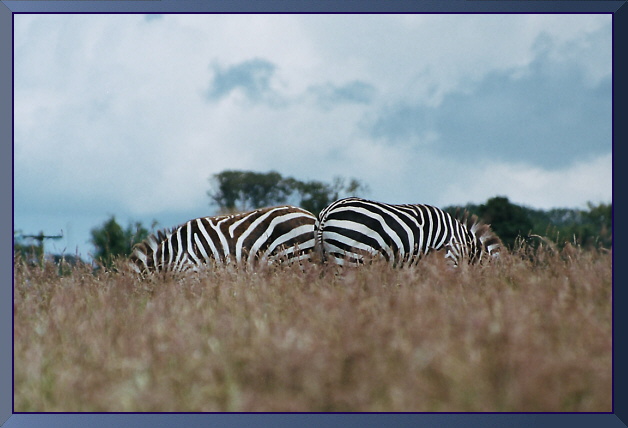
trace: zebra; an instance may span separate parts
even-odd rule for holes
[[[131,266],[137,273],[144,274],[149,272],[198,270],[203,265],[222,265],[235,264],[253,267],[263,263],[271,264],[285,262],[289,263],[308,259],[314,248],[315,241],[313,232],[316,218],[312,213],[295,206],[285,205],[275,207],[263,208],[248,212],[220,216],[196,218],[170,230],[159,231],[134,247],[130,259]]]
[[[382,257],[393,266],[410,266],[417,263],[421,257],[432,251],[442,249],[446,251],[445,257],[456,266],[465,258],[470,264],[498,256],[502,244],[500,240],[491,230],[489,225],[479,222],[476,216],[470,216],[465,212],[461,218],[457,218],[434,206],[419,204],[394,205],[353,197],[336,200],[321,211],[315,225],[316,252],[326,261],[333,260],[337,265],[356,266],[363,263],[367,257]]]

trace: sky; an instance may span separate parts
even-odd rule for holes
[[[554,14],[272,15],[18,14],[14,16],[14,230],[24,234],[63,234],[63,239],[45,242],[47,252],[79,255],[87,259],[93,254],[90,231],[113,216],[124,227],[138,221],[150,229],[172,227],[196,217],[217,214],[207,195],[212,175],[228,169],[275,172],[302,180],[316,180],[331,183],[334,177],[357,178],[369,188],[366,198],[392,203],[425,203],[442,207],[486,202],[490,197],[505,196],[514,203],[540,209],[579,208],[612,201],[612,18],[610,14]]]

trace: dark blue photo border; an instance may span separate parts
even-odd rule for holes
[[[337,427],[351,428],[428,426],[433,427],[558,427],[622,427],[628,418],[626,407],[626,371],[624,364],[628,359],[621,339],[625,336],[625,312],[618,310],[625,301],[627,292],[621,278],[626,278],[624,265],[615,263],[624,254],[621,245],[624,228],[616,213],[628,212],[620,194],[620,199],[613,198],[613,242],[620,242],[620,253],[613,247],[613,331],[614,337],[613,346],[613,413],[544,413],[416,414],[412,413],[392,414],[127,414],[13,413],[13,320],[12,316],[13,252],[8,227],[0,228],[0,425],[7,428],[26,427],[85,427],[96,428],[113,426],[136,427],[204,426],[237,427]],[[11,206],[7,203],[0,204],[0,219],[3,224],[13,223],[13,16],[22,13],[607,13],[613,15],[613,197],[616,183],[623,183],[624,142],[628,142],[626,102],[628,68],[625,64],[627,59],[628,9],[624,1],[429,1],[411,0],[385,1],[363,0],[359,1],[247,0],[174,1],[145,0],[141,1],[0,1],[0,153],[1,195],[7,201],[11,196]]]

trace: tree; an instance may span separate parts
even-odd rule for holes
[[[336,176],[330,184],[315,180],[309,181],[302,181],[294,180],[290,187],[294,190],[298,205],[316,215],[329,204],[343,196],[357,196],[368,191],[367,186],[352,177],[347,184],[346,179]]]
[[[511,247],[513,246],[517,237],[526,237],[532,230],[532,223],[526,211],[521,207],[515,204],[510,203],[507,197],[499,197],[489,198],[486,204],[480,204],[477,209],[477,213],[483,221],[491,225],[492,229],[500,238],[505,245]]]
[[[130,255],[133,247],[137,243],[145,239],[148,235],[148,231],[138,222],[131,224],[124,230],[115,220],[115,216],[111,216],[102,226],[91,230],[92,239],[91,240],[96,249],[94,258],[102,263],[107,267],[111,267],[116,257]]]
[[[609,249],[612,245],[612,230],[613,226],[612,221],[613,214],[612,213],[612,204],[602,204],[595,206],[589,202],[588,204],[589,212],[587,213],[587,217],[592,224],[594,229],[597,233],[596,234],[600,241],[600,245]]]
[[[212,184],[211,189],[207,193],[214,203],[224,212],[232,212],[238,210],[246,210],[266,206],[284,203],[291,192],[282,176],[274,171],[267,173],[260,173],[249,171],[226,170],[213,176],[210,180]]]
[[[601,246],[607,248],[612,247],[612,204],[601,204],[597,206],[590,203],[587,204],[588,210],[575,210],[574,215],[575,221],[564,224],[559,224],[556,228],[557,235],[562,236],[561,241],[574,241],[578,244],[585,247],[594,247]]]
[[[300,207],[317,215],[321,210],[338,197],[338,192],[329,185],[319,181],[314,181],[302,182],[298,181],[293,185],[298,195],[299,202],[298,203]]]
[[[211,188],[207,193],[213,204],[219,207],[220,212],[227,212],[242,211],[287,203],[292,203],[316,214],[326,206],[337,199],[342,195],[356,195],[367,191],[367,187],[355,178],[348,181],[341,177],[335,177],[331,184],[315,180],[303,181],[290,177],[283,177],[276,171],[261,173],[250,171],[227,170],[214,175],[210,178]]]

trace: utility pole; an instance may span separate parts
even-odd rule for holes
[[[38,247],[41,247],[42,257],[43,257],[45,253],[44,250],[44,240],[49,239],[54,240],[58,240],[63,238],[63,231],[58,235],[45,235],[42,230],[38,235],[25,235],[23,234],[19,236],[20,238],[27,239],[32,239],[38,241]]]

